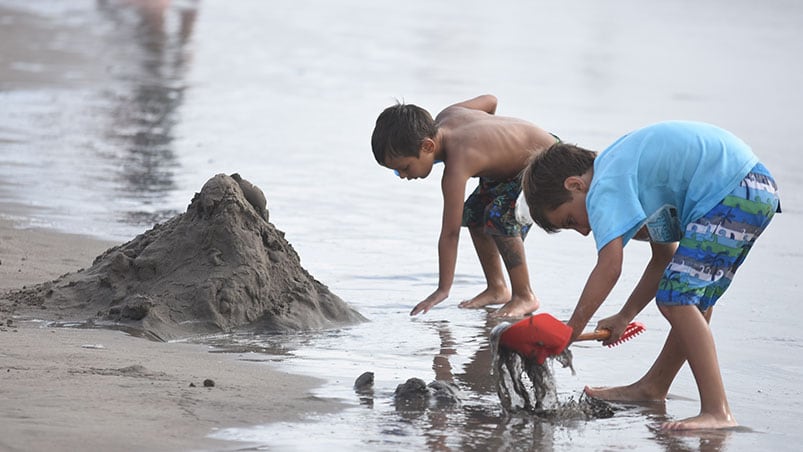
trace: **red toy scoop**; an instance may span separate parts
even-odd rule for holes
[[[547,357],[557,355],[563,352],[568,345],[573,329],[548,313],[540,313],[521,320],[511,325],[502,332],[499,338],[500,344],[527,357],[535,358],[539,364],[543,364]],[[634,322],[629,324],[622,336],[608,347],[617,345],[644,331],[645,327],[640,323]],[[597,330],[592,332],[580,334],[575,341],[592,340],[604,340],[609,338],[611,333],[607,330]]]

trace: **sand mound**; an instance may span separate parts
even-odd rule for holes
[[[247,329],[265,332],[282,332],[328,328],[364,321],[363,317],[301,267],[299,257],[280,231],[269,221],[263,192],[238,176],[219,174],[208,181],[194,197],[186,212],[158,225],[127,243],[110,249],[96,258],[91,267],[64,275],[56,280],[5,294],[5,298],[14,303],[16,313],[52,320],[85,321],[134,329],[160,340]]]

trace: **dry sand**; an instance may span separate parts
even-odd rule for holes
[[[142,450],[155,451],[226,450],[242,447],[240,443],[227,443],[205,437],[215,429],[303,419],[306,414],[336,411],[341,408],[340,402],[313,397],[310,392],[320,381],[282,373],[263,362],[237,360],[242,355],[209,353],[203,345],[156,342],[109,330],[51,328],[36,322],[25,322],[12,318],[7,307],[0,302],[0,451]],[[41,230],[19,230],[9,221],[0,220],[0,291],[41,283],[90,265],[95,257],[115,244],[84,237]],[[214,380],[214,387],[203,387],[206,379]]]

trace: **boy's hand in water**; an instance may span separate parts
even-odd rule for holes
[[[436,290],[424,300],[417,304],[413,309],[409,315],[414,316],[420,313],[426,313],[433,307],[448,297],[448,292],[444,292],[440,290]]]

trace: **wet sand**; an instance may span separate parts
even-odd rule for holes
[[[282,373],[270,367],[268,355],[212,354],[205,346],[185,343],[160,343],[114,331],[47,327],[43,322],[20,321],[8,312],[9,307],[0,302],[0,451],[42,450],[59,451],[83,450],[150,451],[227,450],[243,447],[243,443],[233,443],[206,438],[214,429],[265,424],[278,421],[300,421],[309,413],[331,413],[341,408],[339,402],[314,396],[309,392],[321,382],[315,379]],[[42,230],[16,229],[8,220],[0,220],[0,287],[3,291],[45,281],[89,265],[95,256],[114,244],[81,236],[56,233]],[[215,382],[213,387],[204,387],[206,378]]]

